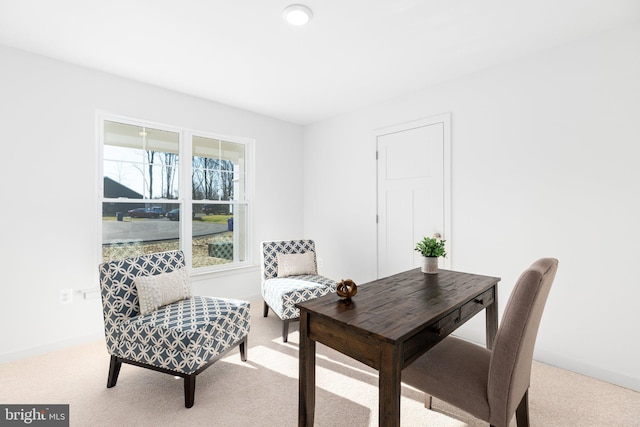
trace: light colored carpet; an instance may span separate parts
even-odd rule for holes
[[[183,380],[164,374],[124,364],[116,387],[107,390],[106,385],[109,357],[102,341],[0,365],[0,403],[35,404],[70,404],[71,426],[252,426],[278,427],[297,425],[298,392],[298,340],[297,323],[292,324],[288,344],[281,341],[281,322],[271,312],[268,318],[262,317],[262,301],[253,301],[248,362],[241,362],[238,348],[197,377],[195,404],[190,410],[184,407]],[[640,426],[640,393],[543,364],[534,362],[530,395],[530,418],[533,426]],[[377,374],[371,368],[318,344],[316,407],[316,426],[377,426]],[[402,425],[446,427],[482,426],[486,424],[434,398],[434,411],[425,410],[423,394],[404,386],[401,404]]]

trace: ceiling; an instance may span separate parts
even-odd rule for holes
[[[640,0],[351,0],[102,0],[0,0],[0,44],[39,54],[189,94],[301,125],[312,123],[527,55],[619,26],[640,20]],[[299,1],[310,7],[315,15],[306,27],[293,27],[283,21],[281,13],[286,6]]]

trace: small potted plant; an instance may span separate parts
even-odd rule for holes
[[[445,245],[446,241],[436,237],[425,237],[416,244],[415,250],[421,253],[423,257],[423,262],[421,270],[424,273],[437,274],[438,270],[438,257],[446,257]]]

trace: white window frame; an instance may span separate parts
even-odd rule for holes
[[[110,121],[137,126],[152,128],[179,133],[179,168],[180,178],[178,199],[152,199],[152,202],[180,204],[181,213],[180,232],[179,236],[180,248],[185,253],[185,262],[188,270],[192,276],[197,276],[222,272],[226,273],[254,266],[253,257],[253,208],[252,204],[254,187],[255,166],[254,162],[255,140],[250,138],[220,134],[183,127],[172,126],[167,124],[98,111],[96,115],[96,131],[97,153],[96,159],[97,183],[96,212],[97,224],[97,250],[96,255],[98,263],[102,262],[103,251],[102,216],[103,202],[110,200],[104,198],[104,121]],[[246,206],[246,234],[245,261],[232,261],[231,263],[193,268],[192,241],[192,221],[191,216],[194,202],[191,189],[193,145],[193,136],[215,139],[223,141],[241,144],[245,146],[245,190],[246,198],[242,201],[235,201],[231,203]],[[143,202],[151,199],[138,199]]]

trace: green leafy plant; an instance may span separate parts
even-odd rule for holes
[[[424,237],[423,239],[416,244],[415,250],[419,252],[426,257],[446,257],[445,246],[446,241],[441,239],[428,237]]]

